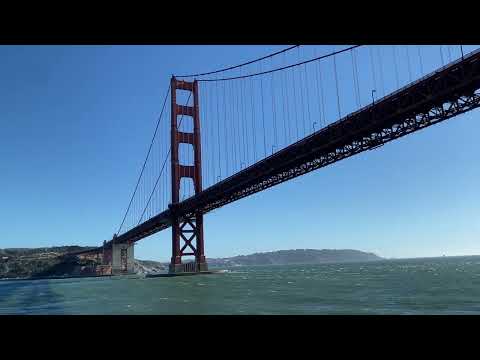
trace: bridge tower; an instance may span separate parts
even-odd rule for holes
[[[172,203],[169,207],[173,214],[172,229],[172,257],[169,269],[170,273],[192,272],[207,271],[208,269],[204,253],[203,222],[203,214],[199,212],[185,215],[181,217],[177,215],[178,206],[180,195],[180,186],[181,178],[189,178],[193,180],[195,195],[202,191],[201,145],[199,109],[198,81],[188,82],[171,77],[171,147]],[[181,165],[179,161],[179,147],[181,143],[192,145],[194,153],[194,165]],[[176,90],[183,90],[191,92],[193,96],[193,106],[177,105]],[[193,120],[193,133],[179,131],[179,116],[190,116]],[[195,263],[182,263],[183,256],[195,256]]]

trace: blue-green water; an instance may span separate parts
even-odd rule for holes
[[[165,278],[130,279],[126,278],[95,278],[27,281],[0,281],[0,314],[480,314],[480,257],[441,258],[385,261],[369,263],[240,267],[231,268],[229,272],[220,274]]]

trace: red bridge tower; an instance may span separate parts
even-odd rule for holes
[[[181,178],[189,178],[193,180],[195,195],[202,191],[201,146],[198,89],[198,81],[189,82],[178,80],[172,76],[171,81],[171,163],[172,185],[172,203],[170,207],[173,214],[172,233],[172,256],[169,270],[171,273],[209,271],[207,265],[204,253],[203,222],[203,214],[199,212],[185,215],[180,218],[177,214],[180,192],[180,184]],[[194,152],[194,165],[180,165],[179,160],[179,147],[181,143],[191,144]],[[193,92],[193,106],[178,105],[176,99],[176,89]],[[193,133],[179,131],[178,122],[180,116],[190,116],[193,120]],[[195,256],[195,263],[182,263],[182,256]],[[183,244],[181,248],[181,239]]]

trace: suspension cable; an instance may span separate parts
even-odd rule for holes
[[[262,75],[294,67],[306,64],[315,61],[333,56],[350,50],[359,47],[363,45],[355,45],[341,50],[340,50],[321,56],[312,59],[282,67],[261,72],[239,76],[226,78],[208,79],[199,79],[196,81],[202,82],[206,82],[223,81],[239,79],[245,78]]]
[[[339,119],[341,118],[341,110],[340,101],[339,90],[339,86],[337,72],[336,59],[334,55],[333,59],[334,71],[336,88],[337,102],[338,111]]]
[[[223,81],[230,80],[247,78],[266,74],[307,64],[315,61],[333,56],[356,48],[363,45],[355,45],[344,49],[336,51],[304,61],[274,69],[251,74],[242,75],[228,78],[204,79],[198,79],[199,82]],[[161,113],[158,119],[153,137],[150,145],[136,185],[121,224],[117,232],[119,234],[123,226],[136,194],[146,166],[159,126],[161,119],[163,115],[167,99],[171,89],[170,85],[164,100]],[[200,74],[176,76],[177,77],[192,77],[208,75],[225,71],[237,68],[263,60],[288,51],[298,47],[301,45],[295,45],[272,54],[238,65],[227,68]],[[159,175],[155,183],[154,187],[140,218],[139,224],[140,223],[151,200],[160,178],[163,172],[166,161],[171,152],[172,148],[170,147]],[[186,102],[189,103],[190,95]],[[183,118],[183,114],[180,123],[181,124]]]
[[[137,226],[139,225],[151,200],[157,185],[165,167],[166,162],[170,154],[172,149],[172,145],[171,145],[168,152],[165,157],[160,174],[159,175],[156,180],[154,187],[150,195],[146,205],[143,211],[139,221],[137,224]],[[178,125],[178,129],[181,126],[184,115],[183,112]],[[188,105],[191,96],[191,92],[190,92],[187,100],[186,101],[185,106]]]
[[[208,75],[226,71],[241,67],[247,65],[266,59],[277,55],[283,53],[300,46],[301,45],[295,45],[290,47],[289,47],[280,51],[276,52],[260,58],[247,62],[237,65],[214,71],[203,73],[197,74],[187,75],[175,76],[179,78],[190,77],[195,77]]]
[[[144,162],[132,196],[126,211],[120,226],[117,232],[117,236],[119,234],[123,226],[128,213],[130,209],[132,203],[137,191],[139,184],[144,172],[145,168],[147,162],[154,142],[158,129],[161,119],[163,115],[167,99],[171,89],[170,86],[169,86],[166,94],[164,100],[161,112],[157,122],[153,137],[150,145]]]
[[[160,174],[157,178],[153,189],[150,195],[146,205],[143,211],[139,221],[138,220],[137,226],[138,226],[143,218],[143,217],[148,206],[154,193],[158,183],[160,179],[164,169],[170,153],[171,148],[166,156],[161,169]]]

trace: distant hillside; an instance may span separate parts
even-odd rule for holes
[[[284,250],[246,255],[217,259],[208,259],[209,266],[231,266],[254,265],[275,265],[298,264],[340,263],[345,262],[363,262],[383,260],[384,259],[372,253],[368,253],[356,250],[347,249],[345,250],[332,250],[299,249],[295,250]]]
[[[79,268],[87,268],[96,264],[95,260],[80,259],[75,256],[61,256],[68,252],[91,249],[91,247],[69,246],[61,247],[39,248],[28,249],[26,248],[0,249],[0,278],[35,277],[41,277],[71,275],[75,275]],[[332,263],[377,261],[383,259],[377,255],[356,250],[327,250],[301,249],[299,250],[284,250],[216,259],[212,258],[207,260],[210,267],[222,267],[256,265],[311,264]],[[169,264],[153,261],[135,260],[134,269],[137,274],[157,273],[166,271]]]
[[[92,249],[94,247],[70,246],[60,246],[56,247],[34,248],[10,248],[0,249],[0,256],[4,257],[9,256],[19,257],[22,256],[34,256],[38,254],[47,254],[47,253],[60,255],[63,254],[77,251],[86,250]]]
[[[82,267],[94,266],[97,262],[94,260],[82,260],[75,256],[62,256],[68,253],[91,249],[93,247],[69,246],[63,246],[61,247],[37,248],[14,248],[0,249],[0,278],[17,278],[77,275],[78,269]],[[143,261],[135,259],[134,264],[135,272],[139,274],[156,273],[163,271],[167,268],[160,263],[153,261]]]
[[[91,265],[93,261],[85,260],[80,260],[75,257],[61,257],[70,252],[91,249],[91,247],[69,246],[62,246],[60,247],[38,248],[14,248],[0,249],[0,278],[34,277],[55,276],[68,274],[72,274],[77,267]]]

